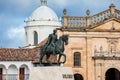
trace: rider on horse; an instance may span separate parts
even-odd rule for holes
[[[53,33],[49,35],[48,40],[45,45],[44,48],[45,51],[49,51],[48,48],[49,45],[50,49],[51,51],[52,49],[53,54],[55,54],[55,44],[58,39],[57,38],[56,31],[58,30],[53,30]]]
[[[44,56],[46,55],[46,60],[49,65],[53,65],[52,64],[50,60],[49,61],[50,55],[54,54],[55,55],[59,55],[58,58],[59,59],[56,59],[58,63],[58,64],[63,63],[67,62],[66,61],[66,55],[64,53],[64,48],[65,50],[64,45],[67,45],[68,43],[68,35],[63,35],[58,38],[60,39],[57,39],[56,30],[54,30],[52,34],[50,34],[46,43],[46,44],[40,47],[40,65],[43,64],[42,61]],[[64,56],[64,61],[62,62],[60,62],[61,58],[61,56]]]

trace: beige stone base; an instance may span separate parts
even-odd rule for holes
[[[71,67],[35,67],[31,69],[30,74],[30,80],[74,80],[73,72]]]

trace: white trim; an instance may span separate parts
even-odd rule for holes
[[[22,65],[24,64],[27,65],[30,70],[30,66],[31,68],[32,66],[33,65],[31,61],[0,61],[0,65],[4,65],[6,69],[8,69],[10,65],[15,65],[17,68],[18,70],[21,66]]]

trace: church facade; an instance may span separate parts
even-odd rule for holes
[[[66,45],[65,52],[67,56],[67,61],[65,65],[65,66],[69,66],[73,68],[73,69],[75,80],[120,80],[120,48],[119,50],[120,44],[120,11],[116,9],[114,4],[111,4],[109,8],[109,9],[106,10],[102,12],[92,16],[90,16],[90,12],[88,9],[86,12],[86,17],[67,16],[67,12],[66,8],[63,12],[64,13],[63,20],[63,27],[57,30],[59,35],[64,34],[68,34],[69,36],[69,43],[67,47]]]
[[[59,37],[64,34],[70,35],[69,36],[69,42],[67,46],[65,46],[65,53],[67,57],[67,61],[66,62],[63,66],[71,67],[73,68],[74,76],[75,80],[120,80],[120,48],[119,50],[120,44],[120,10],[116,9],[115,5],[113,4],[110,5],[109,9],[106,10],[100,13],[90,16],[90,11],[88,10],[86,11],[86,15],[85,17],[81,16],[69,16],[67,15],[67,11],[65,8],[63,12],[64,13],[62,22],[64,23],[62,25],[55,12],[47,6],[47,0],[41,0],[41,6],[36,9],[28,19],[26,22],[25,30],[26,42],[25,47],[21,48],[0,48],[0,80],[29,80],[29,77],[31,68],[35,67],[39,64],[40,50],[40,46],[44,45],[46,43],[48,35],[55,29],[57,28],[57,33],[58,37]],[[52,61],[53,57],[51,57]]]

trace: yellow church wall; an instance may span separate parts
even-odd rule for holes
[[[77,73],[82,75],[84,79],[85,80],[105,80],[105,72],[110,68],[114,67],[113,65],[112,67],[111,61],[113,61],[112,63],[118,64],[118,61],[120,64],[120,61],[116,60],[93,60],[95,59],[91,58],[95,56],[94,50],[95,52],[95,48],[98,51],[100,51],[100,47],[102,46],[102,50],[104,51],[108,51],[109,47],[109,43],[108,41],[112,39],[114,40],[114,39],[118,41],[117,44],[117,45],[116,49],[119,50],[120,44],[120,33],[118,32],[77,32],[63,31],[59,31],[61,36],[63,34],[67,34],[69,35],[69,39],[68,44],[69,45],[65,46],[65,53],[67,57],[67,61],[64,66],[69,66],[73,68],[73,70],[74,74],[78,74]],[[74,66],[74,52],[80,52],[81,54],[81,66],[77,67]],[[118,66],[120,66],[120,65],[116,65],[115,68],[120,69]],[[104,67],[103,65],[104,62]],[[101,71],[102,69],[102,73]]]
[[[108,70],[112,68],[118,69],[120,72],[120,61],[118,60],[96,60],[95,63],[95,76],[96,74],[95,80],[105,80],[105,75]]]
[[[99,24],[96,26],[95,27],[86,29],[86,31],[79,31],[79,27],[78,30],[73,28],[72,29],[66,28],[67,29],[62,28],[58,29],[58,35],[60,36],[64,34],[65,34],[69,35],[69,39],[68,44],[69,45],[65,46],[65,53],[67,57],[67,60],[64,66],[68,66],[73,68],[73,70],[74,74],[78,74],[82,75],[84,79],[82,80],[105,80],[105,75],[108,69],[113,68],[118,69],[120,71],[120,36],[120,24],[119,20],[113,19],[111,19],[104,22],[100,25]],[[81,54],[81,66],[74,66],[74,53],[76,52],[80,52]],[[111,29],[114,27],[114,30]]]

